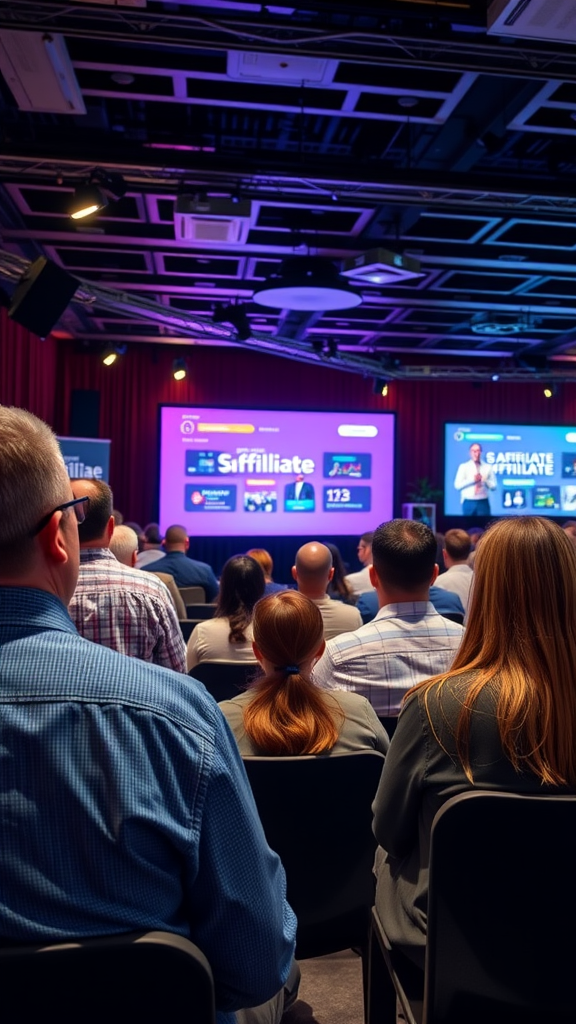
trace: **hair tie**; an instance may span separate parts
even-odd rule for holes
[[[284,666],[275,666],[275,671],[282,672],[286,674],[298,674],[300,670],[299,665],[288,665]]]

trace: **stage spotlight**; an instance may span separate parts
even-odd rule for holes
[[[103,365],[112,366],[120,356],[124,355],[126,351],[126,344],[121,346],[113,346],[106,349],[102,358]]]
[[[106,207],[110,200],[114,201],[123,197],[127,190],[127,186],[121,174],[113,173],[108,173],[99,168],[95,168],[91,173],[88,180],[77,188],[69,208],[70,217],[75,220],[83,219]]]
[[[184,358],[175,358],[173,362],[172,372],[174,380],[179,381],[184,380],[187,375],[187,367],[186,362]]]
[[[76,189],[70,208],[70,218],[76,220],[83,219],[104,208],[108,205],[108,200],[104,194],[97,185],[86,184],[81,186]]]
[[[543,393],[545,397],[549,399],[553,397],[557,394],[557,387],[553,384],[548,384],[544,386]]]

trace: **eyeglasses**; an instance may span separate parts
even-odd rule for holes
[[[84,521],[87,515],[90,499],[88,496],[73,499],[58,506],[44,516],[37,525],[31,532],[31,536],[35,536],[45,528],[54,514],[59,511],[63,511],[73,506],[78,525]]]

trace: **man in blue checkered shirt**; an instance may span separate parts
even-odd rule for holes
[[[0,940],[3,944],[54,941],[143,930],[167,930],[193,939],[208,957],[214,976],[219,1023],[233,1020],[236,1009],[242,1021],[277,1024],[284,1005],[284,985],[294,994],[297,973],[292,967],[296,920],[285,899],[285,876],[278,858],[267,846],[237,748],[217,705],[201,686],[184,675],[122,654],[80,637],[66,610],[75,588],[79,564],[78,524],[85,516],[87,499],[74,496],[54,435],[44,423],[24,411],[0,406]]]

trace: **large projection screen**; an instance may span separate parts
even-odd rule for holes
[[[492,469],[496,486],[489,493],[490,512],[492,516],[542,515],[556,517],[576,516],[576,426],[544,426],[509,424],[492,424],[469,422],[445,423],[445,516],[462,515],[461,495],[455,487],[459,466],[465,464],[470,457],[470,446],[476,444],[481,445],[481,461]]]
[[[159,517],[162,532],[175,523],[184,526],[192,537],[330,536],[360,534],[393,517],[394,443],[394,415],[389,413],[355,412],[286,411],[178,406],[160,406],[160,432]]]

